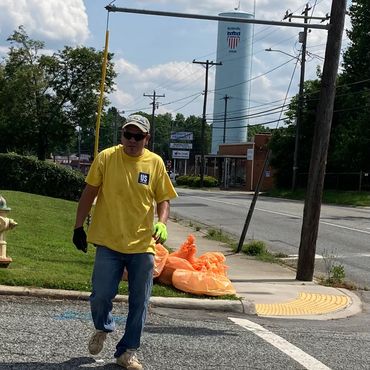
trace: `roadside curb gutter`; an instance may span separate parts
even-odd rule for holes
[[[254,303],[245,299],[235,300],[208,299],[186,298],[162,297],[152,296],[150,299],[150,304],[154,307],[159,307],[183,309],[204,310],[220,311],[229,312],[233,312],[251,315],[256,315],[256,309]],[[54,289],[24,287],[0,285],[0,295],[24,296],[44,298],[55,299],[82,300],[89,300],[90,292],[73,291]],[[128,302],[128,296],[124,295],[117,295],[114,300],[114,302]]]
[[[150,302],[153,306],[160,307],[174,308],[181,309],[193,309],[204,310],[221,311],[241,313],[251,315],[256,315],[255,303],[251,302],[244,299],[238,300],[216,300],[208,299],[186,298],[157,297],[151,297]]]

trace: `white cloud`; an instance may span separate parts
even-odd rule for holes
[[[151,112],[150,99],[143,97],[143,93],[152,93],[154,89],[159,94],[166,94],[165,98],[159,100],[164,103],[193,95],[195,99],[192,104],[187,105],[193,97],[168,105],[160,106],[157,112],[175,111],[185,105],[184,115],[201,113],[203,96],[195,97],[204,90],[205,69],[201,65],[191,63],[191,59],[203,60],[216,58],[217,22],[194,21],[194,28],[189,20],[176,19],[176,23],[168,21],[171,18],[130,15],[126,14],[119,17],[111,15],[110,50],[115,52],[114,63],[118,73],[116,90],[110,97],[112,104],[123,110],[129,109],[138,110],[144,108]],[[59,48],[64,45],[83,44],[102,49],[102,31],[105,26],[105,4],[99,1],[87,0],[0,0],[0,9],[1,45],[9,34],[21,24],[25,25],[26,30],[32,38],[45,41],[48,48]],[[278,49],[297,56],[301,45],[297,40],[301,28],[256,25],[253,50],[255,54],[252,71],[253,76],[262,75],[252,83],[251,96],[252,101],[266,102],[284,98],[291,75],[294,62],[271,73],[265,73],[288,60],[283,54],[265,52],[266,48]],[[122,0],[116,0],[115,6],[145,9],[216,15],[221,12],[231,10],[238,6],[239,0],[135,0],[127,4]],[[270,0],[258,0],[254,1],[240,0],[240,10],[252,13],[256,4],[256,19],[281,21],[287,9],[299,16],[304,8],[305,2],[294,0],[287,0],[283,3]],[[308,38],[308,51],[323,56],[326,42],[326,30],[312,30]],[[321,0],[315,7],[314,16],[323,16],[330,11],[331,0]],[[316,65],[323,63],[318,59],[309,58],[306,67],[306,78],[315,78]],[[214,76],[215,68],[211,68],[209,76],[209,90],[214,89]],[[213,105],[213,94],[209,93],[207,111],[211,113]],[[296,79],[292,85],[291,95],[297,92]],[[0,47],[0,56],[7,50]],[[92,35],[89,37],[88,20]],[[293,22],[303,22],[301,18]]]
[[[110,97],[115,106],[119,108],[117,109],[121,109],[121,107],[126,107],[131,105],[134,101],[134,99],[132,95],[127,92],[122,91],[119,87],[114,93],[112,93],[111,97]]]
[[[150,101],[142,95],[145,93],[150,95],[155,89],[158,95],[165,95],[165,97],[160,99],[162,102],[171,101],[181,98],[187,95],[200,94],[204,88],[204,70],[201,66],[186,62],[171,62],[164,64],[154,65],[149,68],[142,68],[122,58],[115,61],[116,69],[118,73],[117,84],[117,90],[110,97],[112,104],[122,109],[129,109],[138,110],[151,109],[149,105]],[[172,104],[171,106],[160,108],[158,112],[171,112],[174,107]],[[209,79],[211,85],[213,82],[214,72],[209,74]],[[177,108],[187,103],[187,100],[178,102]]]
[[[88,22],[86,11],[83,0],[15,0],[2,0],[0,3],[0,22],[2,41],[6,39],[18,26],[23,25],[26,31],[32,38],[53,42],[59,42],[63,44],[76,44],[83,43],[89,37]]]
[[[134,76],[135,77],[140,76],[140,71],[139,67],[133,64],[122,58],[118,59],[120,60],[115,61],[115,69],[119,74],[123,73],[130,76]]]
[[[204,75],[204,71],[200,68],[192,63],[186,62],[169,62],[169,63],[158,65],[147,69],[142,75],[143,78],[153,82],[154,84],[163,86],[172,91],[185,90],[190,83],[193,89],[197,88],[202,89],[202,83],[200,83],[200,77]]]

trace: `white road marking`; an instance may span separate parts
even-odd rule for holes
[[[336,255],[335,257],[336,259],[357,258],[361,258],[366,257],[366,258],[370,257],[370,253],[352,253],[354,254],[346,255]],[[287,260],[293,260],[298,259],[299,255],[297,254],[292,254],[285,257],[281,257],[278,259]],[[315,259],[324,259],[325,257],[323,255],[315,254]]]
[[[294,218],[298,218],[301,219],[302,217],[303,216],[298,216],[286,213],[274,211],[258,208],[254,208],[257,210],[264,212],[280,215]]]
[[[299,255],[297,254],[290,254],[292,255],[288,255],[288,257],[283,257],[278,259],[287,260],[291,260],[298,259]],[[315,255],[315,259],[323,259],[324,257],[322,255],[316,254]]]
[[[345,229],[358,232],[368,234],[370,234],[370,231],[367,231],[354,228],[343,226],[335,224],[322,221],[320,221],[320,223],[325,224],[327,225],[336,227]]]
[[[345,229],[352,231],[368,234],[370,234],[370,231],[363,230],[344,226],[323,221],[320,220],[320,223],[326,225],[335,227]],[[264,212],[280,215],[293,218],[302,219],[303,217],[304,216],[299,216],[287,213],[280,212],[259,208],[254,208],[257,210]],[[218,200],[206,198],[204,197],[196,196],[193,198],[198,198],[203,200],[216,202],[217,203],[221,203],[225,204],[230,205],[240,206],[240,203],[235,203]]]
[[[255,334],[287,355],[296,361],[309,370],[330,370],[330,368],[325,365],[321,362],[316,359],[292,344],[281,337],[271,332],[259,325],[251,321],[245,319],[235,318],[229,317],[230,320]]]

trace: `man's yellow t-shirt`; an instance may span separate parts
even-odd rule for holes
[[[152,237],[155,208],[155,204],[175,198],[177,194],[166,171],[162,158],[146,149],[140,157],[133,157],[124,153],[122,144],[101,151],[94,161],[86,178],[86,182],[90,185],[100,187],[92,218],[92,222],[88,230],[88,242],[105,246],[113,250],[123,253],[142,253],[146,252],[155,253],[155,242]]]

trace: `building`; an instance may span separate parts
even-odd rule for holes
[[[256,134],[252,142],[248,142],[236,144],[224,144],[220,145],[218,154],[210,154],[205,156],[205,174],[217,178],[221,189],[238,189],[248,191],[254,191],[259,181],[268,151],[267,145],[272,135],[265,133],[263,134]],[[272,167],[268,166],[265,172],[265,176],[260,188],[261,192],[273,188],[274,184]]]

